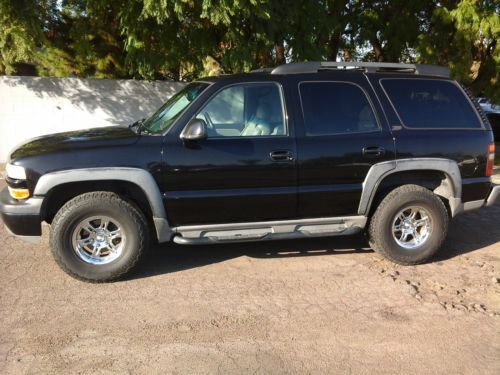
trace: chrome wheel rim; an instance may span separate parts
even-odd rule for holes
[[[85,262],[94,265],[101,265],[110,263],[119,258],[123,251],[126,239],[122,229],[121,223],[116,220],[106,216],[94,216],[82,220],[75,228],[73,232],[72,239],[73,248],[78,257]]]
[[[392,224],[392,234],[393,238],[398,245],[405,249],[414,249],[423,245],[429,238],[432,232],[432,219],[429,213],[425,208],[417,206],[409,206],[397,212]]]

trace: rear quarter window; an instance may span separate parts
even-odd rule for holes
[[[418,129],[481,129],[482,125],[472,105],[458,85],[451,81],[425,79],[383,78],[380,82],[399,117],[404,127]]]

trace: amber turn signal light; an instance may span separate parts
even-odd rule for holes
[[[20,188],[14,188],[8,187],[9,192],[12,198],[20,200],[23,199],[29,198],[30,194],[28,189]]]

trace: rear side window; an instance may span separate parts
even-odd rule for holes
[[[464,94],[457,85],[450,81],[423,79],[381,79],[381,84],[387,94],[404,126],[409,128],[424,129],[475,129],[482,128],[481,123],[472,106]]]
[[[308,136],[366,132],[377,131],[379,128],[375,116],[368,100],[364,92],[359,86],[346,82],[300,82],[299,88],[303,112],[305,129]]]

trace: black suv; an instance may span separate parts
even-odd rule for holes
[[[151,117],[126,127],[111,127],[69,132],[34,139],[14,150],[6,167],[7,188],[2,192],[0,209],[4,222],[14,235],[41,236],[41,221],[51,224],[50,244],[56,261],[70,275],[88,281],[111,281],[127,273],[139,261],[151,238],[160,242],[173,241],[180,244],[200,244],[354,234],[365,230],[372,248],[394,262],[408,265],[424,262],[438,250],[446,237],[449,219],[464,211],[494,204],[500,194],[500,186],[492,186],[491,177],[494,160],[494,145],[491,127],[477,103],[463,87],[449,78],[448,69],[436,66],[372,63],[307,62],[290,64],[245,74],[203,79],[190,84],[170,99]]]

